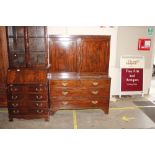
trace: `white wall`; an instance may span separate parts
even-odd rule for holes
[[[119,77],[120,58],[121,55],[140,55],[144,56],[145,60],[144,74],[144,78],[143,82],[144,86],[144,94],[147,94],[149,90],[152,76],[152,68],[153,60],[154,44],[154,36],[151,36],[151,37],[147,35],[147,28],[149,27],[143,26],[133,26],[127,27],[129,26],[126,26],[122,27],[118,27],[118,33],[117,48],[116,65],[116,67],[118,70],[116,74],[116,77]],[[139,51],[138,48],[138,39],[140,38],[150,38],[151,40],[151,50],[149,51]],[[118,90],[117,88],[120,84],[119,82],[113,91],[112,94],[118,94]],[[119,81],[121,80],[116,79]],[[117,82],[116,80],[115,82]]]
[[[154,37],[155,36],[151,37],[152,41],[152,46],[151,51],[147,52],[138,51],[137,49],[138,41],[139,38],[147,37],[147,27],[97,27],[48,27],[48,33],[51,35],[110,35],[111,37],[110,50],[110,55],[109,74],[112,79],[111,82],[111,96],[114,95],[119,95],[120,89],[120,70],[119,66],[120,62],[120,56],[126,54],[133,55],[131,54],[140,55],[144,55],[146,59],[146,62],[144,72],[144,93],[147,94],[150,87],[151,76],[152,72],[152,68],[151,66],[153,62],[153,54],[152,49],[155,49],[155,45],[153,43]]]

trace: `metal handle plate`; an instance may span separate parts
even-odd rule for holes
[[[63,101],[63,103],[62,101],[63,105],[67,105],[68,103],[68,101]]]
[[[92,84],[95,86],[99,85],[98,84],[98,82],[93,82]]]
[[[92,94],[97,95],[98,93],[98,91],[92,91]]]
[[[62,85],[63,86],[67,86],[69,84],[67,82],[63,82]]]
[[[63,91],[62,93],[63,95],[67,95],[69,93],[67,91]]]
[[[91,102],[93,103],[91,104],[97,104],[99,102],[96,100]]]

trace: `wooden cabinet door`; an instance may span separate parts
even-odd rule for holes
[[[54,37],[50,38],[50,58],[51,68],[51,72],[76,72],[77,70],[77,52],[76,39],[67,37]]]
[[[12,68],[26,67],[26,63],[25,46],[25,29],[24,27],[10,26],[7,28],[8,42],[9,59],[9,67]]]
[[[46,40],[47,42],[46,33],[46,28],[42,26],[30,26],[27,28],[28,34],[28,39],[27,37],[28,41],[28,67],[46,67],[47,65],[47,49]]]
[[[82,38],[81,41],[79,51],[79,60],[78,64],[79,68],[79,72],[101,72],[107,74],[108,74],[109,60],[109,38],[99,37],[85,37],[87,38]]]

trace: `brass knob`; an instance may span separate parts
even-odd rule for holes
[[[69,93],[67,91],[63,91],[62,93],[63,95],[67,95]]]
[[[19,110],[13,110],[14,115],[15,114],[19,113]]]
[[[93,82],[92,84],[95,86],[99,85],[98,84],[98,82]]]
[[[37,113],[43,113],[43,110],[39,110],[38,108]]]
[[[98,91],[92,91],[92,94],[97,95],[98,93]]]
[[[36,103],[36,106],[40,107],[39,106],[41,107],[42,105],[42,103]]]
[[[12,100],[13,98],[14,100],[18,98],[17,94],[16,96],[12,96]]]
[[[43,98],[42,94],[41,96],[38,96],[37,94],[36,99],[42,99]]]
[[[69,84],[67,82],[63,82],[62,85],[63,86],[67,86]]]
[[[96,101],[92,101],[91,100],[92,104],[97,104],[99,102],[95,100]]]
[[[20,105],[17,103],[12,103],[13,108],[14,107],[18,107]]]
[[[34,90],[38,91],[42,91],[42,88],[37,88]]]
[[[62,103],[65,105],[69,104],[68,103],[68,101],[63,101]]]

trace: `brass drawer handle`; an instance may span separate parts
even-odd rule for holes
[[[92,101],[91,100],[92,104],[97,104],[99,102],[95,100],[96,101]]]
[[[42,105],[42,103],[36,103],[37,108],[38,107],[41,107]]]
[[[38,96],[37,94],[36,99],[42,99],[44,97],[42,96]]]
[[[98,91],[92,91],[92,94],[97,95],[98,93]]]
[[[62,93],[63,95],[67,95],[69,93],[67,91],[63,91]]]
[[[19,89],[15,88],[12,88],[11,86],[10,90],[13,91],[17,91]]]
[[[15,114],[18,114],[19,112],[19,110],[13,110],[14,115]]]
[[[37,110],[37,113],[43,113],[43,110]]]
[[[15,100],[19,97],[17,95],[15,96],[10,97],[14,100]]]
[[[63,82],[62,85],[63,86],[67,86],[69,84],[67,82]]]
[[[38,91],[42,91],[44,89],[40,88],[37,88],[34,90]]]
[[[91,83],[94,85],[92,86],[96,86],[100,83],[96,82]]]
[[[18,107],[20,105],[17,103],[12,103],[13,108],[14,107]]]
[[[62,103],[63,105],[67,105],[68,103],[68,101],[63,101]]]

